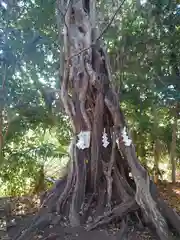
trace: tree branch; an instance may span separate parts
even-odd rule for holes
[[[120,5],[117,9],[109,22],[102,31],[99,36],[96,40],[97,41],[103,37],[103,36],[111,25],[115,18],[118,12],[119,12],[126,0],[123,0]]]

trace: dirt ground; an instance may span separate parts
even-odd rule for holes
[[[40,239],[47,240],[100,240],[100,239],[107,240],[105,239],[112,240],[158,240],[146,229],[142,229],[138,226],[136,226],[131,222],[128,227],[124,236],[120,238],[121,228],[118,224],[111,225],[105,228],[98,229],[88,232],[82,227],[73,228],[63,225],[57,224],[59,225],[50,225],[45,222],[37,231],[35,235],[31,240],[36,240]],[[4,219],[6,226],[1,226],[0,231],[0,240],[13,240],[17,234],[21,232],[31,224],[33,220],[34,216],[38,209],[38,202],[30,197],[25,197],[20,199],[10,199],[13,206],[11,210],[10,209],[7,215],[7,208],[3,207],[2,201],[0,199],[0,220]],[[161,193],[168,203],[180,213],[180,183],[177,183],[175,186],[171,184],[162,183],[159,187]],[[180,238],[175,237],[174,240],[180,240]]]
[[[101,240],[99,239],[108,240],[117,240],[119,239],[120,231],[121,231],[117,226],[112,227],[108,229],[98,229],[91,231],[87,232],[83,227],[76,227],[72,228],[72,227],[57,225],[59,226],[45,225],[47,226],[42,226],[42,230],[40,227],[33,238],[33,240],[43,239],[44,240],[93,240]],[[123,237],[124,240],[156,240],[156,238],[152,236],[148,230],[141,230],[133,226],[129,226],[126,233]],[[8,228],[8,237],[10,237],[5,239],[12,240],[14,239],[14,238],[18,233],[20,231],[24,230],[25,226],[27,226],[31,224],[33,218],[32,214],[31,216],[17,217],[16,218],[16,225],[9,227]]]

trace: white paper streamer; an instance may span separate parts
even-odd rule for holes
[[[46,177],[46,180],[52,183],[56,183],[56,179],[55,181],[54,179],[50,177]]]
[[[82,149],[89,148],[90,144],[90,131],[81,131],[78,135],[79,140],[78,141],[76,145],[79,149]]]
[[[127,134],[126,127],[124,127],[124,129],[122,131],[122,135],[123,141],[125,145],[126,146],[130,146],[132,144],[132,140],[130,139],[129,138]]]
[[[103,147],[107,148],[107,147],[109,144],[107,133],[105,132],[105,128],[104,130],[104,134],[103,132],[102,139]]]

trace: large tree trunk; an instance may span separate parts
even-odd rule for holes
[[[57,210],[62,216],[66,216],[72,226],[76,226],[86,223],[88,230],[117,219],[126,220],[130,212],[137,216],[140,210],[143,217],[155,230],[159,239],[164,240],[169,239],[169,235],[168,226],[166,220],[178,230],[177,223],[180,224],[180,219],[171,209],[167,208],[166,204],[162,205],[154,186],[149,177],[146,171],[139,162],[136,156],[134,147],[126,130],[126,124],[119,104],[119,100],[116,94],[111,87],[111,75],[109,63],[105,50],[100,42],[98,30],[95,24],[95,1],[85,0],[72,0],[67,5],[64,30],[64,45],[65,65],[61,93],[62,100],[66,111],[71,121],[74,135],[71,145],[71,158],[72,162],[67,179],[55,187],[46,199],[44,205],[49,205],[48,212],[54,210],[54,204],[57,203]],[[81,148],[78,139],[78,134],[85,131],[90,135],[90,143]],[[15,239],[32,239],[29,234],[32,229],[32,225],[20,238],[19,236]],[[44,208],[42,208],[34,224],[37,227],[39,219],[43,212]],[[109,143],[108,147],[102,143],[102,137],[107,137]],[[133,181],[129,176],[129,171],[133,175]],[[176,219],[176,225],[169,219]],[[62,5],[58,7],[62,9]],[[88,222],[90,218],[92,221]]]

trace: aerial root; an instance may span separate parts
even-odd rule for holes
[[[111,211],[107,212],[102,216],[97,217],[94,222],[88,225],[86,229],[89,231],[94,229],[102,225],[107,224],[111,222],[116,218],[121,219],[123,219],[125,215],[132,211],[137,211],[139,208],[135,201],[136,200],[131,200],[124,202],[112,209]]]
[[[127,217],[125,220],[124,218],[121,222],[120,229],[118,233],[118,239],[124,239],[125,235],[126,233],[127,235],[128,229],[128,224]]]

